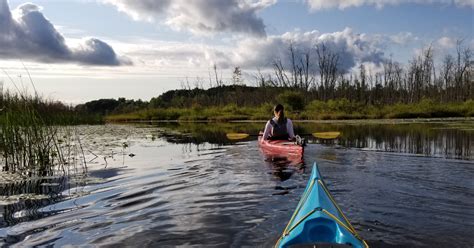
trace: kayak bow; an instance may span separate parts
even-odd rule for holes
[[[307,246],[312,247],[315,245],[332,245],[349,247],[364,248],[368,247],[367,243],[360,237],[337,205],[322,179],[316,163],[314,163],[312,174],[300,201],[295,211],[281,237],[277,242],[276,247],[290,247],[294,246],[303,247]]]

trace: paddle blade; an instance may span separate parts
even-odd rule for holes
[[[312,134],[315,137],[321,139],[334,139],[338,138],[341,134],[340,132],[317,132]]]
[[[248,135],[250,134],[244,133],[230,133],[226,134],[227,138],[231,140],[237,140],[244,139],[250,136]]]

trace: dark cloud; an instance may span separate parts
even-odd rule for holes
[[[220,32],[232,32],[249,34],[262,37],[266,35],[265,26],[262,19],[257,16],[257,12],[262,9],[274,4],[277,0],[172,0],[101,0],[104,2],[115,5],[121,11],[126,13],[137,20],[144,20],[151,21],[155,20],[159,17],[164,16],[166,24],[175,29],[180,30],[187,30],[196,34],[210,34]]]
[[[129,60],[125,58],[120,58],[108,44],[100,40],[93,38],[87,39],[82,42],[78,48],[72,48],[67,45],[64,37],[60,34],[49,20],[41,13],[41,9],[36,5],[29,3],[21,5],[15,10],[13,15],[6,0],[0,0],[0,58],[11,59],[26,59],[50,63],[61,62],[73,62],[92,65],[101,65],[114,66],[126,64],[130,64]]]

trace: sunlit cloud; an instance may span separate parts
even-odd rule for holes
[[[97,65],[116,66],[131,63],[127,58],[118,56],[110,45],[103,41],[96,38],[85,38],[74,47],[68,46],[66,39],[42,13],[40,7],[31,3],[22,4],[12,11],[10,9],[7,0],[0,0],[0,56],[4,59],[15,59],[30,60],[48,63],[77,63],[91,65]]]

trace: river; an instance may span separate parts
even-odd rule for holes
[[[85,126],[75,127],[84,147],[84,159],[87,163],[87,171],[70,172],[70,177],[48,177],[7,183],[4,179],[0,186],[0,246],[73,246],[208,247],[272,247],[290,218],[306,185],[313,163],[317,163],[330,191],[359,234],[373,247],[472,247],[474,243],[474,150],[474,121],[469,121],[426,123],[296,123],[297,133],[309,133],[319,131],[341,131],[341,136],[335,140],[320,140],[309,136],[303,159],[294,163],[288,159],[266,157],[258,148],[256,137],[231,142],[224,135],[228,132],[242,132],[257,133],[263,123],[197,123],[169,123]]]

